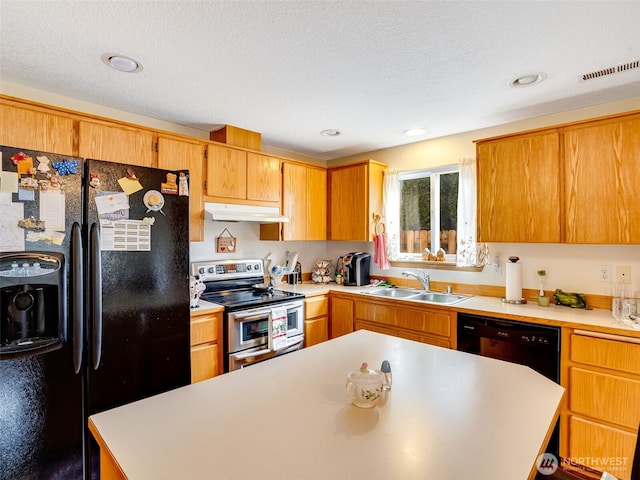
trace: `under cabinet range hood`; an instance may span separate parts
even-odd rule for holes
[[[215,221],[234,221],[238,222],[243,221],[265,223],[274,223],[289,222],[288,217],[281,215],[279,208],[277,207],[246,205],[222,203],[205,202],[205,212]]]

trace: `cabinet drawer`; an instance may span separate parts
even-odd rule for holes
[[[198,316],[191,319],[191,331],[190,335],[191,341],[191,345],[196,345],[204,343],[217,341],[219,337],[219,327],[221,320],[221,313],[208,315]]]
[[[630,428],[635,430],[638,426],[640,419],[640,411],[636,408],[629,407],[640,405],[640,381],[586,370],[574,367],[570,371],[570,410],[575,412]]]
[[[329,303],[328,296],[321,296],[311,297],[305,300],[305,318],[309,319],[320,316],[328,315],[329,307]]]
[[[640,374],[640,344],[633,343],[622,341],[591,337],[583,335],[572,335],[571,340],[571,361],[617,370],[630,373]]]
[[[449,337],[451,329],[451,314],[432,311],[409,310],[407,309],[400,309],[396,311],[396,326],[403,328],[408,328],[414,330],[418,330],[425,333],[429,333]]]
[[[574,416],[569,419],[569,458],[579,460],[579,463],[601,472],[605,470],[620,479],[629,479],[636,440],[636,435]]]

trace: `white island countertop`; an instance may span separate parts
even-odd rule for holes
[[[116,473],[131,480],[190,479],[425,479],[524,480],[532,476],[538,454],[545,449],[565,389],[526,367],[362,330],[243,369],[91,416],[89,425],[106,455],[117,464]],[[345,375],[365,362],[377,369],[384,359],[391,363],[393,378],[392,389],[373,410],[352,406],[345,390]]]

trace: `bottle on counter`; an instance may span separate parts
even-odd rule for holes
[[[391,390],[392,380],[392,376],[391,369],[389,361],[385,360],[382,363],[380,371],[381,371],[384,379],[384,382],[382,387],[383,391],[387,391]]]

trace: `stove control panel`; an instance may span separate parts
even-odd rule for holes
[[[264,276],[264,267],[262,259],[247,259],[243,260],[222,260],[195,262],[191,263],[191,276],[197,276],[204,281],[211,281],[238,278],[243,278],[260,276]]]

